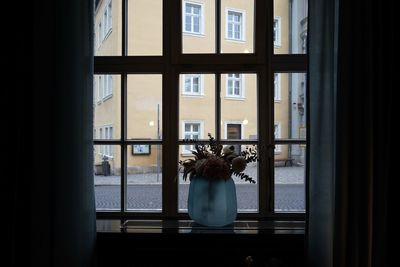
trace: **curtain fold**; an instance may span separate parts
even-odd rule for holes
[[[93,175],[93,144],[92,140],[93,118],[93,47],[93,1],[70,0],[66,1],[45,0],[26,5],[15,1],[15,10],[21,11],[22,15],[18,17],[21,32],[14,28],[20,36],[17,40],[22,40],[17,71],[21,70],[19,81],[15,80],[18,85],[18,115],[17,158],[19,168],[14,186],[14,206],[13,221],[17,227],[13,227],[13,266],[63,266],[86,267],[94,265],[94,257],[96,234],[96,222]]]
[[[309,266],[332,266],[333,257],[334,221],[334,191],[336,170],[335,165],[336,150],[335,143],[336,135],[335,131],[336,127],[337,57],[338,13],[338,0],[320,1],[309,0],[309,36],[308,44],[309,66],[308,80],[309,90],[309,117],[310,121],[309,134],[310,143],[308,173],[309,173],[308,190],[309,195],[308,208],[307,235],[308,262]]]
[[[394,16],[394,7],[389,2],[363,1],[342,1],[334,0],[326,1],[310,0],[309,47],[310,140],[309,163],[309,210],[307,226],[307,245],[308,261],[310,266],[389,266],[388,243],[390,209],[389,208],[390,186],[394,177],[388,175],[393,167],[391,155],[393,143],[391,129],[393,124],[392,107],[393,48]]]

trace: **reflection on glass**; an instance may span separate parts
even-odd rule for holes
[[[305,145],[299,144],[295,145],[278,145],[275,149],[275,170],[274,168],[275,175],[274,179],[275,183],[275,212],[305,212],[305,167],[306,149]]]
[[[120,198],[121,183],[120,146],[114,145],[94,145],[94,176],[96,211],[107,210],[120,210],[121,206],[121,196]]]
[[[162,75],[156,74],[135,74],[133,75],[128,75],[127,88],[127,135],[129,139],[161,139],[162,135]]]
[[[248,163],[248,164],[244,172],[256,181],[255,184],[247,182],[236,176],[232,174],[232,177],[235,183],[236,187],[237,204],[238,212],[258,212],[258,162]],[[187,212],[187,208],[188,194],[190,182],[188,178],[185,182],[183,179],[183,174],[184,173],[180,172],[177,179],[179,183],[178,190],[178,212]],[[179,157],[180,160],[194,159],[193,154],[180,154]],[[237,146],[244,150],[246,149],[246,145],[234,145],[235,147]],[[179,151],[183,151],[187,145],[180,145]]]
[[[221,42],[221,53],[254,53],[254,0],[221,0],[221,34],[220,38]]]
[[[162,44],[163,18],[162,14],[163,4],[163,0],[128,0],[128,55],[136,56],[153,55],[162,55]]]
[[[191,1],[182,0],[182,53],[215,53],[215,0]]]
[[[162,208],[162,145],[152,145],[142,143],[144,144],[133,144],[128,146],[127,151],[127,209],[131,211],[144,211],[161,212]]]
[[[257,140],[257,74],[233,73],[221,74],[221,139],[252,140]]]
[[[121,1],[115,0],[108,1],[95,1],[94,22],[94,50],[95,56],[117,56],[121,55],[121,43],[122,39],[121,30]]]
[[[180,74],[179,99],[179,118],[180,122],[179,127],[179,139],[208,139],[208,132],[214,136],[215,136],[215,75],[213,74],[190,73],[190,74]],[[186,153],[186,150],[181,153]]]
[[[274,114],[275,139],[306,139],[306,73],[274,73]]]
[[[120,75],[94,75],[93,98],[94,114],[94,127],[93,131],[97,133],[96,139],[116,139],[120,138],[120,87]]]
[[[281,0],[274,0],[274,12],[273,31],[274,53],[277,54],[302,54],[306,53],[307,25],[308,16],[307,11],[308,0],[297,0],[293,1]]]

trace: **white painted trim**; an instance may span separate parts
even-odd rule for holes
[[[226,74],[225,75],[225,97],[226,99],[239,100],[244,100],[245,98],[245,74],[241,73],[228,73]],[[229,74],[239,74],[240,84],[240,96],[233,95],[229,95],[228,92],[228,84]]]
[[[204,96],[204,76],[203,74],[191,73],[189,74],[182,74],[181,85],[181,94],[184,96],[190,96],[197,97]],[[187,75],[190,76],[199,76],[199,93],[187,92],[185,92],[185,80]],[[191,87],[193,84],[192,82]],[[191,89],[193,89],[192,87]]]
[[[98,127],[99,129],[99,133],[101,130],[103,137],[100,137],[99,135],[99,139],[108,140],[112,140],[116,138],[114,138],[115,130],[113,124],[105,124],[103,125]],[[112,145],[99,145],[100,147],[98,154],[102,156],[100,157],[106,156],[110,159],[112,159],[114,158],[113,153],[114,152],[112,148],[114,146]],[[108,135],[110,135],[110,128],[112,128],[112,137],[110,138],[106,137],[106,127],[107,129]],[[111,151],[110,155],[106,153],[107,148]]]
[[[203,139],[204,137],[204,121],[202,120],[182,120],[181,123],[181,127],[182,139],[185,139],[185,124],[200,124],[199,135],[199,139]],[[185,145],[182,145],[181,150],[181,155],[184,156],[193,156],[193,155],[191,151],[185,150]]]
[[[225,39],[231,41],[241,42],[245,42],[246,40],[246,12],[245,10],[237,9],[229,7],[226,7],[225,10]],[[228,36],[228,23],[229,25],[228,16],[228,12],[230,11],[238,13],[241,13],[242,17],[241,30],[241,38],[239,39],[235,39],[233,36],[232,38]]]
[[[274,73],[274,101],[276,102],[280,102],[281,100],[281,73]],[[275,77],[277,77],[277,78],[275,81]]]
[[[274,21],[275,23],[275,19],[277,21],[277,25],[276,40],[274,42],[274,47],[281,47],[282,43],[281,45],[281,18],[280,16],[276,16],[274,17]],[[273,24],[274,27],[274,23]]]
[[[274,139],[279,139],[281,138],[281,123],[279,122],[274,122]],[[275,145],[275,151],[274,149],[275,154],[277,154],[281,153],[281,146],[279,145]],[[275,125],[277,125],[277,137],[275,138]]]
[[[186,34],[192,34],[190,35],[200,36],[205,35],[205,20],[204,3],[195,1],[188,1],[184,0],[186,1],[182,1],[182,32]],[[199,32],[188,31],[187,32],[185,28],[186,24],[186,10],[185,5],[187,4],[191,4],[201,6],[200,21],[200,27]]]

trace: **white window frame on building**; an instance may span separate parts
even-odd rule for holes
[[[114,130],[112,125],[110,123],[109,125],[105,125],[101,128],[103,128],[104,135],[104,139],[108,140],[112,140],[113,138],[113,132]],[[113,158],[113,150],[112,145],[103,145],[101,153],[102,151],[103,156],[107,156],[107,158]]]
[[[277,47],[281,47],[281,18],[280,16],[276,16],[274,17],[273,28],[273,32],[274,46]]]
[[[200,96],[204,95],[204,75],[200,74],[184,74],[182,80],[182,95],[195,96]],[[197,92],[194,91],[196,85],[195,82],[197,79]],[[187,91],[187,84],[189,87],[189,91]]]
[[[104,11],[103,17],[102,18],[103,26],[102,43],[108,37],[112,30],[112,1],[108,1],[110,2],[105,6]]]
[[[182,17],[183,21],[182,24],[183,32],[186,33],[197,35],[204,35],[204,5],[203,3],[188,1],[183,1],[182,4]],[[187,5],[195,6],[199,7],[200,11],[198,15],[193,13],[193,8],[191,9],[192,11],[191,13],[187,13],[186,10]],[[198,31],[195,31],[194,26],[194,20],[197,16],[199,20],[199,27]],[[187,23],[187,18],[190,17],[190,28],[189,31],[186,27]]]
[[[204,121],[200,120],[182,120],[182,135],[184,139],[203,139],[204,137],[204,132],[203,134],[204,128]],[[193,149],[194,151],[194,145],[183,145],[182,148],[182,154],[183,156],[187,155],[189,156],[193,156],[192,151]],[[199,128],[197,132],[193,131],[192,127],[196,124],[197,124]],[[186,131],[186,126],[187,124],[191,125],[190,127],[190,131]],[[198,137],[199,138],[193,138],[193,137],[196,133]]]
[[[99,23],[97,28],[98,30],[97,39],[98,37],[97,44],[97,48],[99,48],[103,40],[103,33],[102,18],[101,21]]]
[[[241,73],[229,73],[227,74],[226,75],[226,98],[235,99],[244,99],[245,97],[245,85],[244,87],[245,79],[245,75]],[[238,88],[239,92],[236,92],[236,85],[238,85]],[[230,82],[232,82],[231,84],[230,86]]]
[[[98,103],[102,101],[104,101],[112,97],[113,93],[113,76],[111,75],[98,75]]]
[[[274,73],[274,101],[277,102],[281,101],[281,74],[279,73]]]
[[[226,23],[225,38],[228,40],[240,41],[244,41],[246,40],[245,36],[246,34],[245,30],[246,25],[245,22],[246,18],[245,11],[231,8],[226,8],[225,13],[226,19]],[[234,18],[235,15],[239,15],[240,21],[235,21]],[[232,13],[232,16],[233,20],[229,20],[230,13]],[[230,27],[232,28],[232,31],[229,31]],[[236,36],[237,32],[239,36]]]
[[[281,138],[281,123],[279,122],[275,122],[274,125],[274,139],[276,140]],[[275,154],[277,154],[281,153],[282,149],[281,150],[281,145],[275,145]]]

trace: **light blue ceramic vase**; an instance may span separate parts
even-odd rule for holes
[[[216,179],[211,181],[206,178],[199,176],[194,176],[190,183],[188,199],[188,212],[191,219],[197,223],[206,226],[212,226],[216,227],[223,226],[230,224],[236,219],[237,213],[237,203],[235,183],[232,178],[226,179]]]

